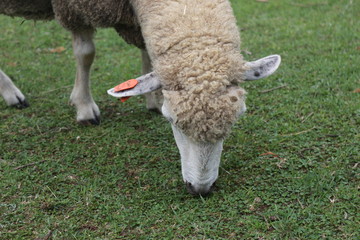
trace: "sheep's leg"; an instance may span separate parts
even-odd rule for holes
[[[11,80],[5,73],[0,70],[0,94],[4,99],[7,104],[7,105],[12,106],[19,108],[24,108],[29,106],[29,105],[21,91],[17,88]]]
[[[89,30],[77,32],[73,32],[73,49],[77,64],[77,69],[75,83],[74,87],[72,91],[70,99],[72,104],[76,106],[77,112],[77,121],[81,123],[98,125],[100,122],[100,112],[98,107],[94,101],[91,94],[90,87],[90,71],[95,55],[95,46],[92,39],[93,37],[94,30]]]
[[[163,99],[162,90],[160,89],[155,91],[144,95],[146,99],[146,106],[148,110],[153,111],[160,112],[161,114],[161,108],[163,103]],[[148,73],[152,71],[152,66],[151,61],[148,54],[146,50],[142,50],[142,71],[143,75]]]

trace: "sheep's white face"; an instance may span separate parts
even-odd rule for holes
[[[171,124],[175,140],[181,156],[182,173],[183,179],[189,192],[194,195],[206,195],[212,191],[215,182],[218,176],[220,161],[223,148],[223,139],[220,139],[214,142],[197,142],[185,134],[183,132],[176,124],[176,117],[173,113],[169,103],[165,100],[162,109],[162,113],[164,116]],[[241,110],[236,113],[238,117],[246,111],[246,107],[244,101],[240,106]]]
[[[205,195],[211,192],[213,186],[218,176],[220,161],[223,148],[223,140],[219,140],[214,143],[198,143],[193,141],[179,130],[177,127],[172,124],[173,132],[177,146],[178,146],[181,157],[182,176],[188,190],[191,194],[198,195]]]

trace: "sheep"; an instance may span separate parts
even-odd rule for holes
[[[180,153],[183,180],[190,194],[205,196],[211,192],[218,175],[224,139],[229,135],[231,128],[237,120],[246,110],[245,99],[246,91],[238,85],[245,80],[254,80],[266,77],[274,73],[279,66],[281,59],[277,54],[252,62],[245,62],[240,51],[240,36],[229,0],[136,0],[122,1],[110,0],[106,1],[94,0],[52,0],[52,12],[47,14],[40,10],[42,16],[52,16],[64,27],[72,32],[74,51],[77,61],[77,76],[71,96],[71,100],[77,108],[77,120],[90,122],[95,124],[99,123],[99,110],[92,98],[89,87],[89,73],[95,50],[92,40],[94,29],[98,27],[113,27],[129,43],[141,49],[143,62],[143,76],[137,78],[137,85],[131,89],[117,92],[114,88],[108,90],[109,95],[119,98],[140,95],[146,95],[148,109],[158,110],[170,122],[176,143]],[[2,11],[9,15],[18,15],[16,11]],[[37,18],[30,14],[28,18]]]
[[[224,139],[228,136],[232,126],[241,114],[245,113],[245,90],[238,86],[243,80],[254,80],[269,76],[280,66],[280,56],[274,55],[252,62],[245,62],[240,51],[240,37],[235,18],[229,0],[176,0],[171,1],[133,0],[132,4],[139,21],[146,46],[153,68],[153,72],[138,78],[139,84],[133,89],[119,92],[109,89],[108,94],[120,98],[148,93],[160,88],[163,94],[163,99],[155,98],[154,104],[170,122],[177,145],[180,152],[183,178],[189,192],[195,195],[206,195],[211,192],[217,178]]]

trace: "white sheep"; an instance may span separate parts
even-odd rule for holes
[[[110,95],[120,98],[146,94],[148,109],[157,109],[170,121],[181,158],[183,179],[189,192],[196,195],[205,195],[210,192],[217,178],[224,139],[240,115],[245,112],[245,91],[237,85],[244,80],[253,80],[265,77],[273,73],[280,65],[280,56],[274,55],[252,62],[245,62],[240,52],[240,36],[229,0],[152,0],[106,1],[92,0],[52,0],[52,14],[44,14],[48,18],[53,15],[64,27],[72,32],[74,51],[77,61],[77,76],[71,96],[71,100],[77,108],[77,120],[99,123],[99,110],[92,98],[89,88],[89,73],[95,50],[92,40],[95,27],[114,27],[124,39],[142,49],[143,57],[143,72],[148,74],[138,78],[138,83],[134,88],[118,92],[113,89],[107,90]],[[2,77],[0,81],[7,82],[7,88],[0,88],[2,96],[6,90],[13,96],[19,93],[9,79]],[[18,103],[25,102],[21,93]],[[13,16],[10,11],[1,12]],[[6,100],[10,105],[15,102]]]

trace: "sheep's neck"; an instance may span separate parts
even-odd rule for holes
[[[234,48],[240,49],[240,38],[235,18],[233,14],[232,9],[228,0],[173,0],[168,1],[152,0],[131,0],[134,9],[138,18],[150,57],[154,60],[158,57],[166,53],[173,46],[187,38],[191,37],[208,36],[219,41],[225,42],[233,45]]]

